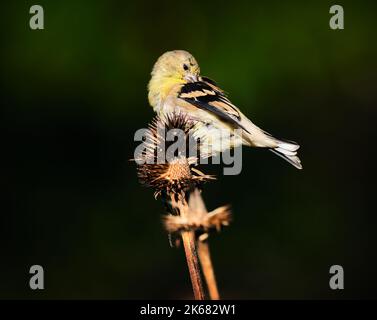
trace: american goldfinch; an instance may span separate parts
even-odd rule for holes
[[[215,141],[221,130],[233,133],[233,147],[243,144],[249,146],[267,148],[287,161],[298,169],[302,169],[301,162],[296,153],[300,146],[294,142],[277,139],[254,124],[229,100],[223,90],[218,87],[215,82],[206,77],[200,75],[200,69],[196,60],[189,52],[181,50],[175,50],[164,53],[157,61],[152,69],[150,81],[148,85],[148,99],[155,112],[160,115],[176,112],[184,113],[199,125],[202,136],[204,134]],[[220,152],[225,150],[223,144],[219,144],[213,148]]]

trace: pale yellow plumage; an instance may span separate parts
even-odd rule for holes
[[[201,135],[206,135],[208,139],[212,141],[214,150],[219,152],[223,151],[223,144],[218,144],[219,130],[226,130],[236,135],[231,147],[243,144],[251,146],[268,148],[289,162],[297,168],[302,169],[300,159],[296,156],[299,145],[294,142],[278,140],[252,123],[237,107],[233,105],[220,88],[210,79],[200,76],[200,68],[194,57],[188,52],[181,50],[165,52],[156,62],[151,73],[151,79],[148,86],[148,98],[151,105],[158,114],[164,114],[176,111],[184,113],[197,122]],[[235,129],[240,129],[238,135]]]

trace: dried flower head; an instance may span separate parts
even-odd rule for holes
[[[201,145],[200,138],[194,136],[195,130],[195,122],[191,121],[184,114],[176,113],[172,113],[167,115],[155,117],[150,125],[143,144],[144,148],[137,162],[138,164],[137,171],[140,182],[144,185],[155,189],[155,197],[164,194],[172,196],[181,196],[210,179],[214,179],[212,176],[206,175],[194,167],[199,163],[199,158],[207,156],[202,154],[200,148]]]
[[[213,229],[220,231],[223,226],[228,226],[231,220],[231,213],[230,206],[226,205],[218,208],[208,213],[203,211],[195,211],[191,210],[188,206],[184,204],[179,204],[180,210],[181,211],[179,215],[167,215],[163,217],[163,221],[166,229],[169,233],[172,233],[191,230],[198,231],[207,232]],[[182,211],[188,211],[185,215]]]

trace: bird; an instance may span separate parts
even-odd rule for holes
[[[191,120],[197,122],[199,134],[204,135],[212,141],[211,147],[214,152],[223,152],[227,148],[243,145],[260,148],[266,148],[287,161],[298,169],[302,169],[301,161],[297,155],[297,150],[301,147],[296,142],[288,140],[276,138],[256,125],[235,106],[229,99],[226,93],[211,79],[200,74],[200,67],[193,55],[184,50],[175,50],[166,52],[159,57],[152,68],[151,76],[148,86],[148,97],[149,103],[156,113],[161,116],[174,112],[184,113]],[[229,133],[233,138],[231,146],[224,147],[224,143],[219,143],[219,138],[224,131]]]

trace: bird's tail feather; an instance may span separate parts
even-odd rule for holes
[[[297,155],[297,151],[300,147],[298,144],[292,141],[287,141],[277,140],[276,138],[277,147],[269,149],[269,150],[287,161],[291,164],[298,169],[302,169],[301,161]]]
[[[242,136],[244,143],[251,146],[258,147],[267,148],[290,163],[298,169],[302,169],[301,162],[297,155],[297,150],[301,147],[295,142],[287,140],[277,139],[267,132],[263,130],[254,124],[248,119],[244,117],[241,123],[246,129],[246,133],[244,129]]]

